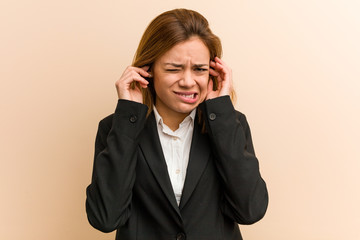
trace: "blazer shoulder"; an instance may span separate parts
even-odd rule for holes
[[[245,119],[246,121],[246,115],[243,113],[237,110],[235,110],[235,111],[237,118],[241,119]]]
[[[112,124],[114,113],[111,114],[105,117],[101,120],[100,119],[99,125],[98,127],[101,132],[107,132],[111,129],[112,125]]]
[[[240,122],[243,127],[247,127],[248,125],[247,118],[245,114],[237,110],[235,110],[236,118],[239,122],[240,120]]]

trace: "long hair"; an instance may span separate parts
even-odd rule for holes
[[[210,59],[213,60],[216,56],[220,58],[222,54],[222,48],[220,39],[210,30],[208,22],[201,14],[195,11],[186,9],[174,9],[161,14],[154,19],[152,21],[146,29],[141,39],[133,61],[133,66],[138,67],[149,66],[151,69],[155,61],[177,44],[185,41],[195,36],[202,40],[209,50],[210,54]],[[155,104],[155,97],[156,95],[154,87],[153,78],[147,78],[149,83],[147,88],[142,88],[143,99],[143,103],[148,106],[148,116],[153,109],[153,104]],[[210,76],[210,77],[214,83],[214,89],[217,89],[217,81],[216,77]],[[232,99],[234,96],[234,90],[231,94]]]

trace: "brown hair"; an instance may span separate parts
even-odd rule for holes
[[[187,40],[194,36],[198,37],[202,40],[209,50],[210,54],[210,59],[214,60],[216,56],[220,58],[222,54],[222,48],[220,39],[210,31],[208,22],[201,14],[195,11],[186,9],[175,9],[163,13],[156,17],[149,25],[146,29],[141,39],[133,61],[133,66],[137,67],[150,66],[151,69],[155,61],[177,44]],[[149,84],[147,88],[142,88],[143,98],[143,103],[149,107],[148,115],[152,112],[156,94],[154,89],[153,78],[148,78]],[[214,89],[217,89],[217,78],[210,76],[214,83]],[[234,92],[232,92],[230,97],[234,98]]]

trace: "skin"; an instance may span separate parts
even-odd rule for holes
[[[154,85],[156,93],[156,107],[164,122],[172,131],[176,130],[185,117],[202,102],[206,100],[222,96],[229,95],[232,89],[232,72],[225,62],[217,57],[211,62],[209,51],[205,44],[197,37],[193,37],[188,40],[176,45],[155,61],[152,74],[147,72],[148,67],[139,68],[131,66],[127,67],[123,74],[116,83],[116,87],[119,99],[123,99],[142,103],[142,95],[139,87],[146,88],[148,83],[144,77],[154,76]],[[210,75],[217,77],[219,85],[216,91],[213,90],[213,82],[208,80]],[[139,85],[133,89],[130,84],[135,81]]]

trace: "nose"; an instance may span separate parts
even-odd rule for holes
[[[191,71],[192,70],[185,70],[183,73],[182,77],[179,82],[179,85],[184,88],[189,88],[193,87],[196,83],[193,75]]]

